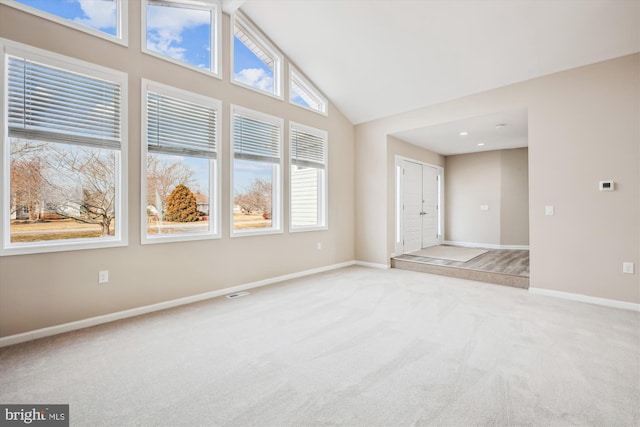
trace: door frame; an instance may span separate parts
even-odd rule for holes
[[[404,231],[402,222],[403,196],[403,174],[402,170],[403,162],[408,161],[437,169],[438,179],[438,240],[438,244],[444,243],[445,217],[445,207],[444,202],[445,198],[444,189],[444,167],[428,163],[404,156],[396,155],[394,157],[394,232],[395,236],[394,241],[394,252],[393,256],[399,255],[403,253],[403,237]]]

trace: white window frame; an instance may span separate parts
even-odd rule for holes
[[[116,0],[117,15],[116,26],[116,37],[102,31],[83,25],[42,10],[11,0],[0,0],[1,4],[20,10],[65,26],[72,28],[123,46],[128,46],[128,4],[129,0]]]
[[[220,143],[222,104],[219,100],[159,83],[150,80],[142,79],[142,111],[141,130],[142,134],[141,147],[141,244],[150,244],[211,239],[217,239],[221,237],[220,227],[221,221],[220,197],[221,181],[220,166],[221,148]],[[147,104],[147,95],[149,91],[216,109],[216,121],[215,125],[216,141],[216,158],[209,161],[209,188],[208,195],[210,202],[210,215],[214,219],[209,221],[209,227],[207,231],[184,234],[147,235],[146,230],[147,215],[146,211],[147,201],[147,157],[148,153],[147,134],[148,113]]]
[[[291,121],[289,123],[289,191],[289,232],[300,232],[324,230],[328,229],[328,131],[315,128],[302,124]],[[324,167],[324,171],[322,183],[322,190],[318,195],[319,200],[317,200],[320,217],[319,223],[315,225],[301,226],[294,226],[293,221],[293,197],[291,173],[291,167],[294,166],[293,151],[293,129],[297,129],[304,132],[317,136],[323,139],[324,149],[324,157],[323,161]]]
[[[320,114],[324,116],[328,116],[328,100],[301,72],[292,65],[289,65],[289,102],[293,105]],[[294,84],[299,86],[313,97],[319,103],[319,108],[317,109],[305,106],[293,101],[294,90],[293,89]]]
[[[127,87],[128,77],[126,73],[75,59],[5,39],[0,38],[0,81],[3,86],[3,97],[0,109],[0,128],[2,132],[0,143],[1,148],[0,161],[3,171],[0,175],[0,196],[3,207],[0,211],[0,225],[2,241],[0,247],[0,255],[17,255],[128,246],[128,221],[126,205],[127,200],[128,142],[128,96]],[[116,159],[115,181],[116,229],[113,238],[96,238],[43,241],[28,243],[11,243],[10,212],[5,207],[10,206],[10,163],[11,159],[7,120],[8,108],[7,72],[8,68],[7,55],[12,55],[31,60],[53,67],[57,67],[66,71],[80,73],[96,78],[100,78],[118,83],[121,90],[120,121],[120,149]]]
[[[230,179],[230,235],[232,238],[250,236],[275,234],[279,234],[283,233],[282,221],[283,213],[283,188],[282,179],[283,159],[284,119],[246,108],[235,105],[231,105],[230,120],[230,146],[231,156]],[[241,230],[234,230],[234,219],[233,214],[234,204],[234,164],[235,160],[234,139],[234,128],[233,121],[236,114],[274,124],[280,128],[280,138],[279,142],[280,156],[279,163],[273,163],[278,166],[277,170],[272,177],[272,227],[268,228],[256,228]]]
[[[221,79],[221,61],[222,51],[221,46],[222,10],[220,0],[139,0],[141,5],[141,51],[146,54],[201,73]],[[211,11],[211,38],[210,42],[211,50],[211,70],[204,69],[149,49],[147,47],[147,5],[149,1],[174,5],[171,7],[178,7],[193,8]]]
[[[240,12],[236,12],[232,16],[230,28],[230,81],[234,84],[261,94],[273,97],[280,100],[284,100],[284,96],[282,88],[283,76],[283,67],[284,59],[283,55],[277,48],[249,19]],[[248,35],[257,46],[271,57],[274,61],[273,72],[273,84],[274,92],[265,91],[236,80],[234,71],[235,67],[234,49],[235,31],[236,25],[240,27],[243,32]]]

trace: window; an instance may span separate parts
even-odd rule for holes
[[[261,234],[281,231],[281,155],[283,120],[278,118],[239,107],[232,107],[232,136],[234,155],[232,169],[233,206],[232,223],[232,235]]]
[[[126,13],[128,5],[128,0],[8,0],[0,0],[0,2],[7,5],[83,31],[104,38],[127,45],[127,26]]]
[[[232,81],[249,88],[281,98],[281,72],[282,56],[260,33],[253,24],[238,13],[233,20],[233,44],[232,48],[233,58]]]
[[[290,66],[290,102],[296,105],[327,115],[328,107],[328,103],[325,97],[301,74],[294,68]]]
[[[4,87],[6,112],[2,117],[2,162],[5,182],[10,184],[2,189],[2,255],[126,245],[126,213],[122,203],[126,198],[126,143],[126,74],[0,39],[2,50],[2,80]]]
[[[200,239],[216,237],[219,229],[218,178],[218,152],[220,101],[149,81],[143,80],[143,96],[145,100],[143,110],[143,157],[142,193],[143,197],[142,222],[142,243],[149,243]]]
[[[290,195],[291,214],[290,221],[290,231],[297,231],[313,229],[326,229],[326,182],[327,132],[291,122],[290,127],[290,156],[291,160],[290,171],[291,188]]]
[[[219,5],[216,1],[174,0],[143,0],[142,4],[143,28],[143,39],[142,43],[144,52],[203,72],[219,76],[219,64],[220,16]]]

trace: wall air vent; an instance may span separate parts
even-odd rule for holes
[[[231,299],[232,299],[244,296],[249,295],[249,292],[243,291],[239,292],[238,292],[226,295],[226,298]]]

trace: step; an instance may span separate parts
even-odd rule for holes
[[[529,277],[509,274],[477,270],[465,268],[436,265],[403,259],[391,258],[391,267],[396,268],[427,273],[477,281],[525,289],[529,289]]]

